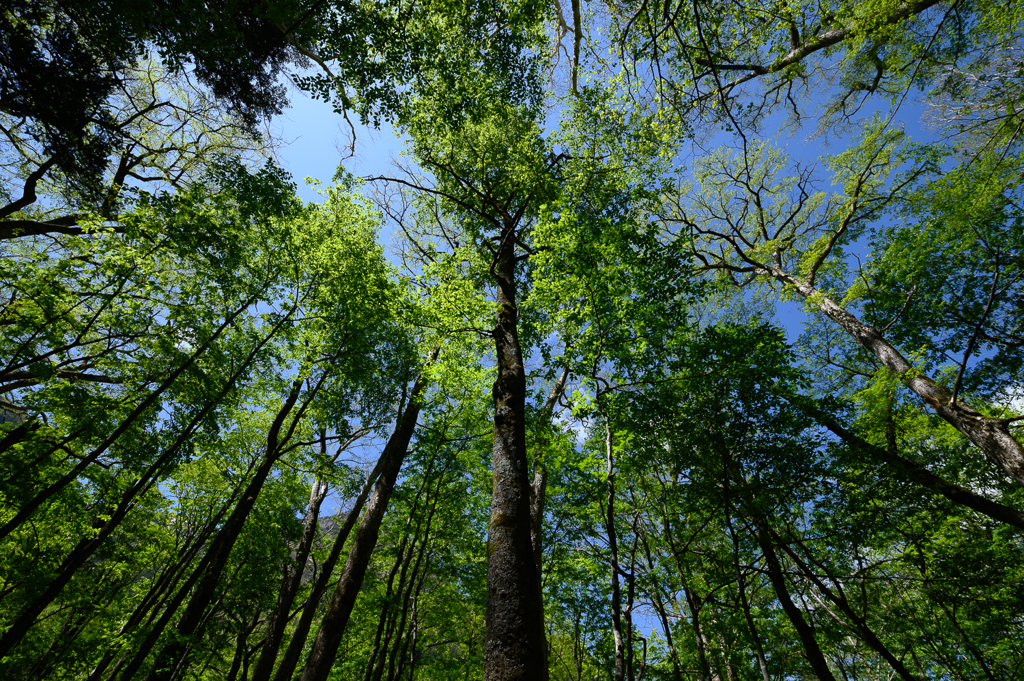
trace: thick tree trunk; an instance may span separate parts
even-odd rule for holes
[[[499,249],[492,269],[496,281],[498,312],[494,334],[498,377],[493,388],[494,405],[493,488],[488,534],[487,594],[484,674],[486,681],[543,681],[547,679],[546,646],[542,605],[531,534],[530,491],[525,435],[525,411],[526,379],[518,332],[518,312],[516,298],[515,226],[506,224],[502,231]]]
[[[932,407],[934,411],[981,449],[989,461],[1001,469],[1018,485],[1024,485],[1024,448],[1010,433],[1007,421],[982,415],[971,407],[954,399],[952,392],[918,371],[873,327],[862,322],[829,297],[801,280],[777,268],[769,268],[768,272],[777,280],[793,287],[806,299],[816,305],[822,313],[841,327],[886,368],[898,374],[905,385]]]
[[[420,408],[419,399],[425,387],[425,378],[421,375],[416,381],[410,395],[409,403],[395,432],[389,440],[381,456],[380,475],[356,534],[337,586],[325,613],[308,659],[301,675],[301,681],[325,681],[332,666],[378,538],[381,524],[413,434]]]

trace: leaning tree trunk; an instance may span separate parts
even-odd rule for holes
[[[1007,420],[985,416],[965,404],[954,399],[954,394],[919,371],[873,327],[862,322],[825,294],[803,281],[777,268],[768,268],[768,273],[777,280],[796,289],[804,298],[811,302],[826,316],[841,327],[886,368],[898,374],[905,385],[927,403],[941,417],[958,430],[983,451],[987,459],[1006,473],[1016,484],[1024,486],[1024,447],[1011,435]]]
[[[274,676],[274,681],[290,681],[301,656],[314,618],[321,600],[326,591],[348,537],[358,518],[374,484],[379,476],[383,460],[383,452],[373,469],[367,477],[359,494],[354,501],[334,541],[329,555],[312,587],[295,629],[292,633],[290,642]],[[265,681],[254,676],[252,681]]]
[[[754,521],[757,527],[755,534],[757,542],[765,557],[767,574],[782,608],[797,632],[805,651],[807,659],[819,681],[836,681],[816,640],[813,630],[804,618],[800,610],[793,601],[786,585],[784,575],[770,536],[763,522],[755,517]]]
[[[835,590],[829,587],[801,557],[781,540],[772,528],[766,526],[766,529],[777,542],[779,546],[790,558],[804,575],[816,588],[819,594],[828,599],[853,623],[858,630],[859,638],[883,658],[904,681],[922,681],[911,672],[896,655],[891,652],[869,626],[866,614],[860,615],[856,613],[842,589],[840,581],[836,581],[837,586]],[[806,552],[806,547],[794,539]]]
[[[379,536],[381,524],[413,434],[420,407],[420,398],[425,386],[425,378],[421,375],[416,381],[410,395],[409,403],[395,432],[389,440],[381,456],[380,473],[372,498],[361,521],[335,591],[328,605],[301,676],[301,681],[325,681],[329,674]]]
[[[200,628],[206,617],[207,610],[214,599],[221,576],[234,546],[274,465],[283,453],[280,432],[285,420],[291,413],[299,397],[303,379],[299,378],[293,381],[290,394],[278,412],[269,430],[264,457],[239,501],[208,550],[209,563],[179,621],[175,631],[174,641],[164,646],[158,654],[153,668],[147,677],[147,681],[165,681],[176,675],[177,670],[184,667],[191,646],[200,635]]]
[[[284,634],[294,600],[300,586],[305,568],[316,534],[321,506],[328,492],[328,486],[318,478],[314,478],[306,515],[303,524],[303,531],[297,548],[294,562],[286,568],[276,607],[267,624],[267,632],[260,656],[253,671],[252,681],[264,681],[272,675],[279,647]]]
[[[494,412],[493,476],[492,501],[488,532],[487,594],[484,674],[486,681],[543,681],[547,680],[546,647],[541,595],[535,563],[531,530],[530,501],[531,497],[525,436],[525,412],[526,378],[518,331],[518,311],[516,301],[515,225],[505,223],[492,270],[496,281],[498,310],[494,335],[498,377],[493,386]]]

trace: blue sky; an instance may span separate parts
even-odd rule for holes
[[[284,144],[279,152],[279,159],[283,167],[290,172],[298,185],[300,197],[308,201],[319,201],[317,194],[304,180],[308,177],[319,180],[326,185],[330,184],[338,166],[350,152],[351,130],[343,117],[335,113],[329,104],[313,100],[297,89],[290,88],[290,107],[272,121],[271,130],[281,137]],[[392,158],[397,157],[401,150],[401,144],[390,127],[377,131],[360,125],[354,117],[356,135],[355,156],[344,160],[345,167],[358,176],[388,174]]]

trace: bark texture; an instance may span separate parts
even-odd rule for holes
[[[816,305],[823,314],[840,326],[885,367],[898,374],[905,385],[927,403],[941,417],[962,433],[983,451],[987,459],[1006,473],[1016,484],[1024,486],[1024,448],[1011,434],[1006,420],[984,416],[969,406],[954,399],[952,392],[915,369],[910,362],[873,327],[861,321],[833,300],[812,286],[775,267],[768,270],[775,279],[793,287],[804,297]]]
[[[301,681],[325,681],[329,674],[379,536],[380,527],[414,432],[420,407],[419,398],[425,387],[425,378],[421,375],[416,381],[410,395],[409,403],[396,430],[386,445],[381,457],[380,472],[372,498],[367,505],[335,591],[328,605],[301,676]]]
[[[518,312],[516,300],[516,261],[514,249],[514,225],[505,225],[493,269],[497,285],[498,312],[494,334],[498,376],[493,388],[494,405],[493,490],[488,534],[487,597],[485,647],[485,680],[490,681],[545,681],[547,677],[545,634],[540,586],[536,568],[531,526],[531,494],[525,436],[525,410],[526,378],[518,332]]]

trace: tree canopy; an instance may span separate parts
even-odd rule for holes
[[[121,2],[14,0],[0,8],[0,672],[7,679],[107,681],[552,680],[1024,680],[1024,287],[1023,4],[952,0],[759,3],[529,0]],[[388,176],[362,177],[349,165],[311,202],[302,201],[265,125],[289,103],[284,78],[346,119],[396,129],[407,151]]]

